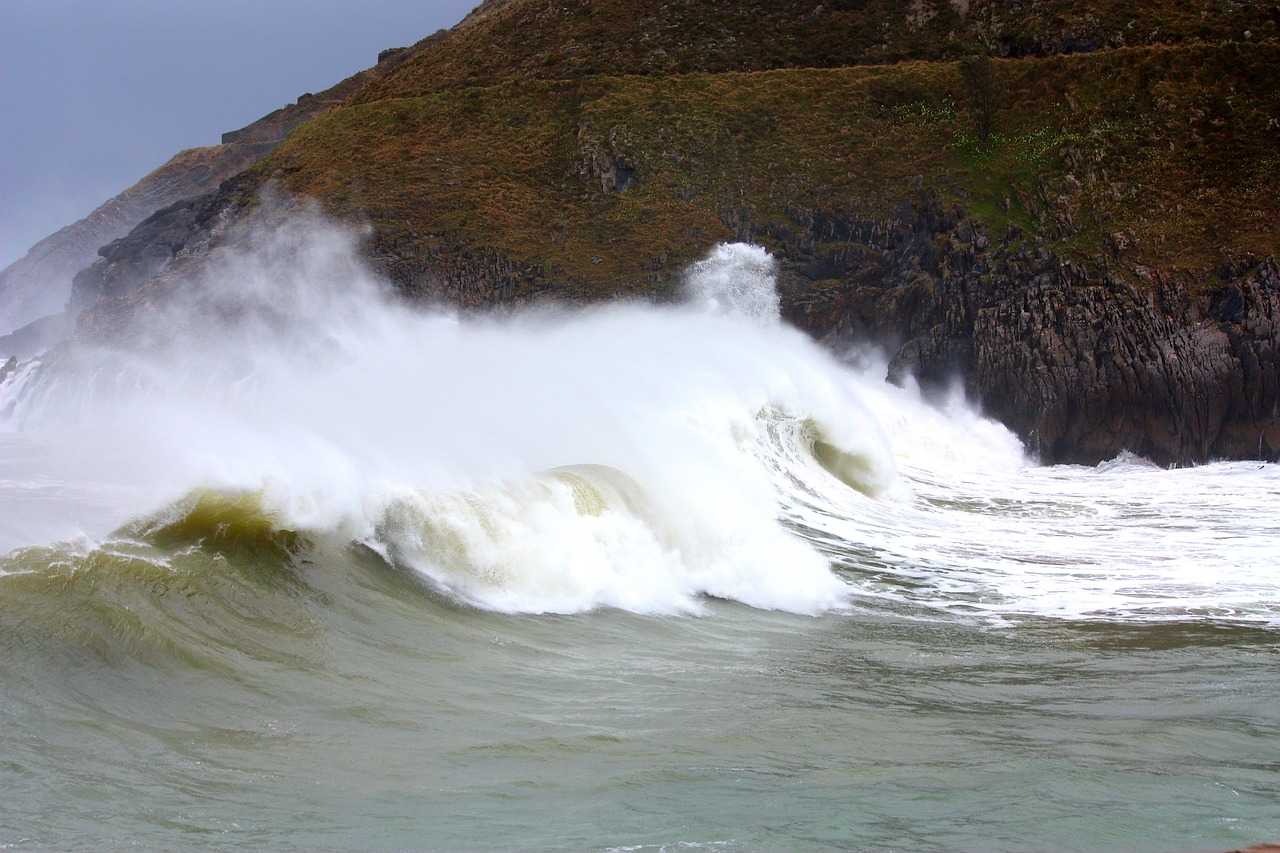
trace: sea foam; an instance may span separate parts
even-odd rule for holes
[[[770,257],[756,246],[723,246],[687,275],[685,303],[666,307],[625,303],[577,311],[538,309],[501,317],[469,316],[407,307],[357,261],[353,234],[315,217],[290,221],[238,252],[225,252],[134,339],[143,346],[71,352],[8,426],[31,435],[58,434],[70,480],[116,483],[111,505],[85,513],[84,501],[51,502],[50,511],[71,510],[64,526],[93,537],[196,489],[256,493],[282,528],[367,545],[470,603],[499,610],[572,612],[604,605],[646,612],[694,612],[705,594],[762,607],[814,612],[842,605],[846,587],[814,549],[780,524],[774,478],[756,454],[771,411],[789,411],[815,425],[839,461],[839,476],[874,493],[892,479],[892,454],[876,420],[859,400],[854,381],[828,354],[778,320]]]
[[[772,260],[759,246],[725,245],[688,270],[678,304],[616,303],[577,310],[534,308],[489,316],[407,306],[359,261],[358,235],[313,215],[290,219],[219,255],[116,347],[71,347],[13,373],[1,389],[0,551],[70,539],[79,551],[150,528],[143,522],[211,505],[254,506],[268,525],[314,547],[367,549],[460,602],[496,611],[572,613],[608,606],[644,613],[698,613],[710,597],[807,614],[851,607],[1007,623],[1029,618],[1155,620],[1225,618],[1275,623],[1277,466],[1235,464],[1166,472],[1129,458],[1096,469],[1034,466],[1009,430],[975,412],[959,393],[942,402],[884,383],[884,363],[874,354],[840,360],[779,320]]]

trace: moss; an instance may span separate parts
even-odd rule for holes
[[[1154,44],[1215,43],[1241,39],[1247,29],[1258,42],[1276,38],[1275,11],[1262,3],[1225,3],[1220,0],[1089,0],[970,0],[963,15],[950,0],[831,0],[821,4],[808,0],[666,0],[611,0],[606,11],[589,0],[520,0],[446,37],[422,44],[418,54],[356,96],[365,101],[411,96],[510,79],[576,79],[600,75],[660,75],[882,65],[907,61],[952,61],[978,50],[1018,57]]]
[[[261,178],[277,176],[296,191],[319,197],[335,214],[365,220],[398,246],[489,247],[534,278],[554,276],[581,297],[660,289],[672,272],[720,240],[750,235],[768,244],[805,230],[804,211],[855,211],[861,218],[891,221],[924,191],[957,203],[999,235],[1010,225],[1066,254],[1110,254],[1122,233],[1126,263],[1212,268],[1223,254],[1274,254],[1280,196],[1275,139],[1280,122],[1280,48],[1272,44],[1132,48],[1077,55],[995,60],[989,64],[996,98],[986,139],[977,138],[959,62],[901,62],[892,66],[501,81],[390,99],[352,102],[304,126],[257,168]],[[634,184],[611,192],[605,173],[618,167],[633,172]]]

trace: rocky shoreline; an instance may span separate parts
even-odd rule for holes
[[[1207,289],[1189,277],[1154,277],[1146,290],[1133,286],[1100,259],[1095,269],[1068,262],[1024,239],[1014,226],[994,240],[964,211],[926,194],[891,220],[859,219],[823,214],[796,214],[808,227],[767,237],[779,260],[783,314],[789,322],[838,350],[854,343],[873,343],[892,353],[890,379],[942,390],[959,381],[973,400],[1020,435],[1031,453],[1047,463],[1094,464],[1128,451],[1167,466],[1219,460],[1280,458],[1280,270],[1274,257],[1243,260],[1221,271],[1221,284]],[[81,336],[107,339],[138,302],[162,297],[155,276],[184,269],[223,238],[241,189],[233,182],[220,191],[170,206],[103,250],[101,259],[76,277],[73,303],[89,309],[80,320]],[[386,243],[371,242],[367,253],[407,296],[489,307],[527,298],[530,292],[554,295],[554,283],[529,289],[518,266],[498,253],[398,257]],[[737,215],[736,239],[761,239],[747,215]],[[842,246],[817,258],[813,246]],[[423,280],[448,282],[435,289],[423,288]]]
[[[1093,464],[1128,451],[1165,465],[1184,465],[1219,459],[1276,459],[1280,454],[1280,274],[1275,257],[1243,259],[1222,269],[1218,286],[1205,288],[1189,275],[1163,277],[1146,269],[1117,271],[1115,263],[1099,257],[1091,267],[1069,262],[1027,241],[1014,226],[994,241],[960,210],[927,197],[892,221],[852,221],[835,217],[813,217],[809,233],[785,236],[793,251],[783,256],[785,312],[794,324],[827,341],[869,340],[891,348],[890,378],[900,382],[912,377],[927,387],[944,388],[958,380],[986,412],[1012,428],[1042,461]],[[803,245],[814,242],[816,229],[825,240],[837,235],[846,241],[844,252],[818,260]],[[835,289],[822,285],[831,279],[847,283]]]

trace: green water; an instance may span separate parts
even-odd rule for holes
[[[1205,621],[1134,624],[1038,619],[998,626],[962,617],[927,616],[896,605],[815,618],[711,601],[704,616],[643,616],[608,609],[572,616],[503,615],[457,606],[361,547],[306,545],[291,549],[244,531],[232,541],[199,544],[161,535],[80,556],[52,549],[11,555],[0,578],[1,843],[15,849],[262,849],[295,850],[706,848],[736,850],[855,849],[1155,851],[1227,849],[1280,837],[1280,649],[1275,630]]]

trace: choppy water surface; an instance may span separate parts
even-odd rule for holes
[[[472,849],[653,849],[1222,850],[1280,837],[1280,469],[1237,462],[1167,472],[1127,457],[1095,468],[1034,466],[1008,434],[959,403],[937,406],[833,359],[775,321],[768,256],[750,247],[727,247],[693,273],[689,305],[475,320],[416,313],[382,303],[340,234],[312,222],[250,257],[227,257],[190,318],[175,308],[175,336],[144,353],[80,353],[21,373],[2,389],[0,564],[0,845],[23,848]],[[193,343],[212,298],[273,310],[237,312],[236,325]]]

